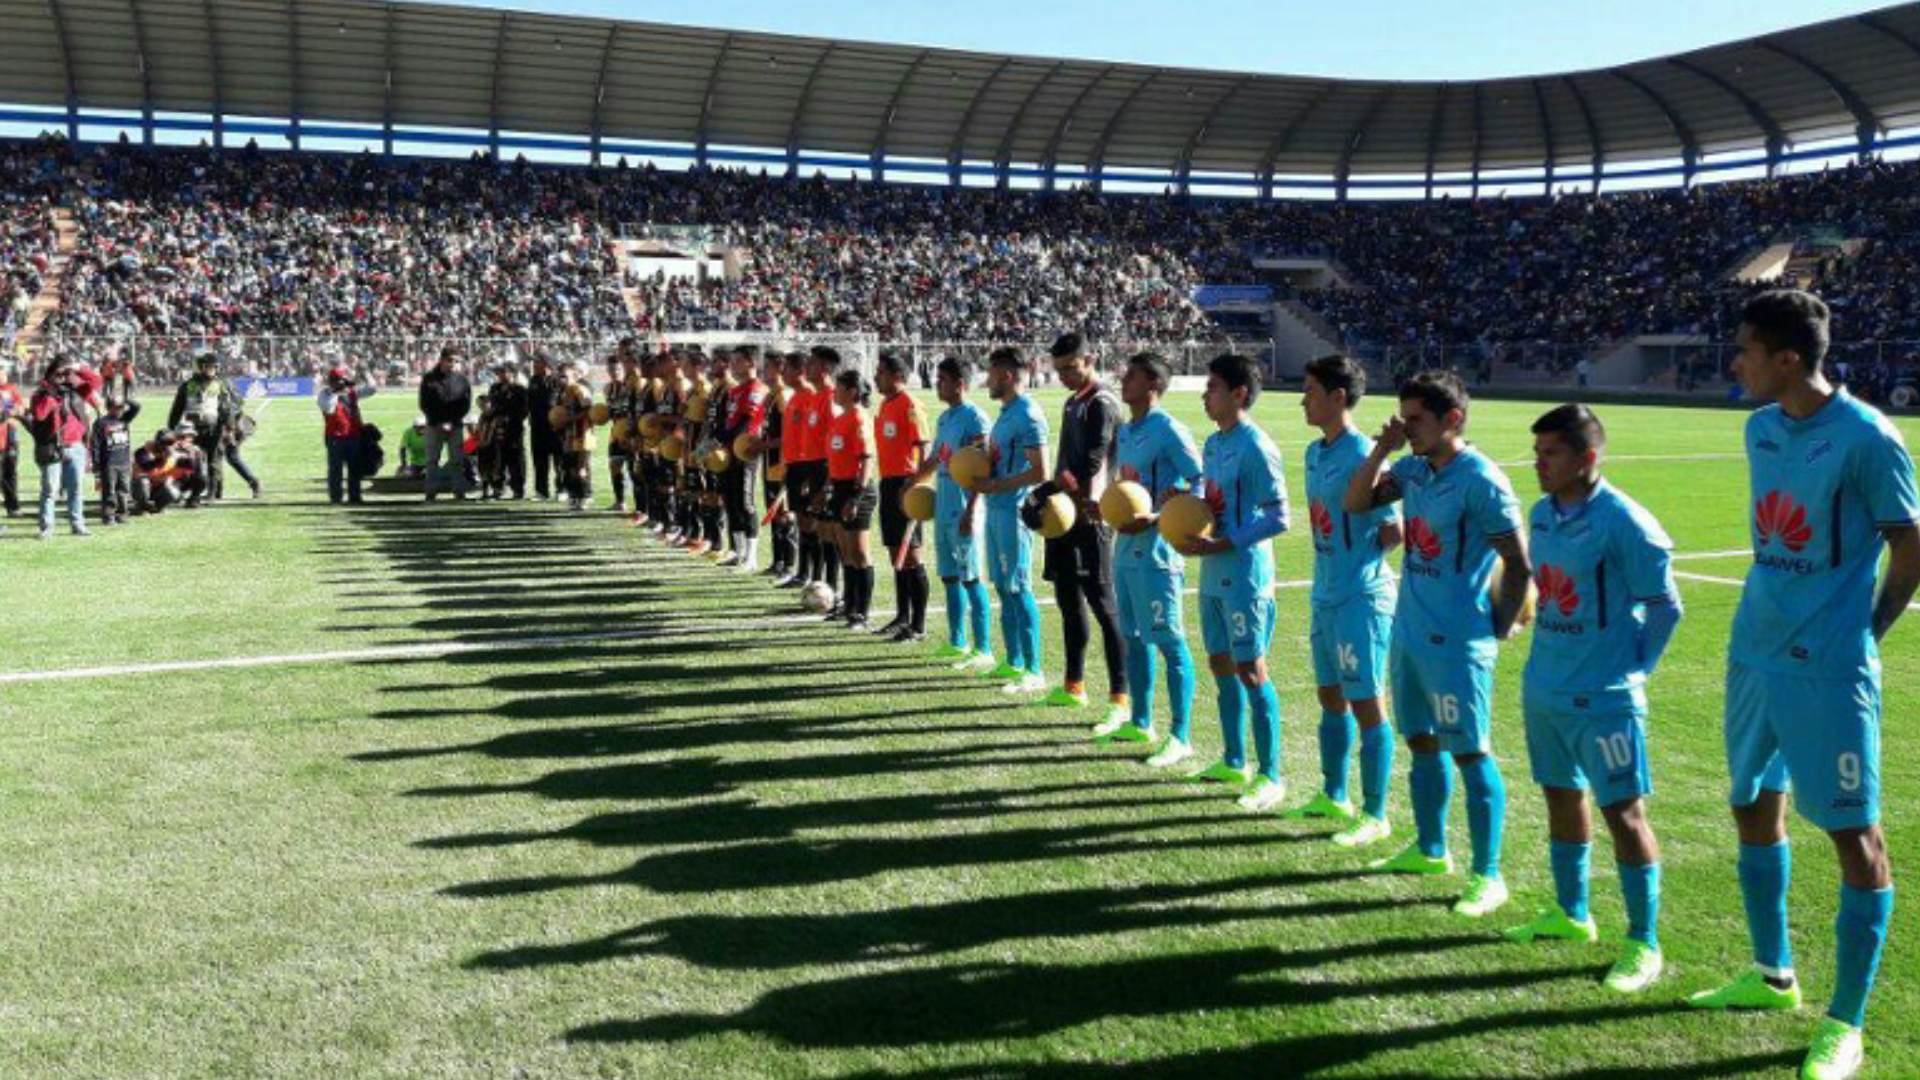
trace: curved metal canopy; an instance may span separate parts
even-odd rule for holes
[[[875,163],[911,159],[955,177],[962,166],[1052,172],[1057,168],[1202,182],[1210,173],[1252,178],[1270,190],[1276,176],[1433,178],[1530,167],[1586,173],[1593,165],[1678,157],[1689,164],[1730,149],[1776,158],[1791,144],[1838,137],[1866,141],[1920,121],[1920,2],[1606,70],[1467,82],[1338,80],[969,52],[490,9],[343,0],[0,0],[0,101],[32,106],[188,113],[381,126],[470,128],[496,140],[500,131],[687,144],[704,160],[710,147],[761,148],[771,160],[828,152]]]

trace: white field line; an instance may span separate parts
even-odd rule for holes
[[[480,652],[510,652],[571,645],[642,639],[698,631],[696,627],[674,627],[516,638],[482,642],[442,642],[318,652],[217,658],[33,671],[0,672],[0,685],[248,668],[364,662],[442,657]],[[735,629],[751,625],[769,626],[802,625],[823,620],[819,614],[802,613],[788,616],[775,616],[711,629]],[[1677,579],[1739,588],[1745,584],[1741,579],[1679,571],[1674,572]],[[1678,554],[1675,559],[1726,558],[1750,553],[1741,551]],[[1278,589],[1289,590],[1311,587],[1311,579],[1278,581]],[[1053,597],[1039,597],[1039,606],[1057,606]],[[929,605],[928,614],[944,614],[944,605]],[[1198,589],[1187,589],[1185,595],[1198,595]],[[1909,610],[1920,610],[1920,603],[1909,605]]]

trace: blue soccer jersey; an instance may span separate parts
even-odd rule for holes
[[[1397,520],[1398,510],[1391,504],[1363,514],[1348,514],[1343,508],[1345,493],[1354,470],[1365,461],[1373,446],[1372,439],[1350,428],[1329,444],[1315,438],[1304,452],[1311,537],[1315,552],[1311,602],[1320,607],[1338,606],[1353,597],[1378,595],[1395,584],[1379,541],[1380,526]]]
[[[1135,481],[1147,489],[1157,511],[1166,492],[1173,489],[1187,490],[1196,485],[1204,466],[1189,429],[1157,406],[1140,419],[1123,424],[1117,431],[1116,472],[1118,479]],[[1145,563],[1161,568],[1178,568],[1183,564],[1181,558],[1155,529],[1150,528],[1136,534],[1118,534],[1115,539],[1115,566]]]
[[[1754,556],[1733,625],[1729,659],[1752,668],[1824,679],[1853,680],[1877,675],[1880,661],[1870,628],[1876,572],[1883,545],[1880,527],[1913,524],[1920,516],[1912,462],[1897,430],[1879,413],[1842,390],[1812,417],[1795,421],[1775,404],[1755,412],[1748,421],[1745,438],[1751,485],[1751,531]]]
[[[948,463],[954,453],[983,439],[989,429],[985,411],[970,402],[963,402],[945,410],[938,418],[930,452],[937,463],[936,520],[942,522],[958,521],[967,504],[970,495],[954,481],[949,472]]]
[[[1525,669],[1525,686],[1529,692],[1574,693],[1638,689],[1644,682],[1646,661],[1641,649],[1647,602],[1678,599],[1671,568],[1671,542],[1658,522],[1647,510],[1602,480],[1585,501],[1567,510],[1550,497],[1541,499],[1530,512],[1530,548],[1538,594],[1531,649]]]
[[[1029,468],[1027,451],[1046,448],[1051,438],[1045,416],[1029,396],[1021,395],[1004,404],[991,429],[990,446],[993,457],[993,477],[1002,478],[1018,475]],[[993,493],[986,497],[990,511],[1014,513],[1031,490],[1032,486],[1023,486]]]
[[[1266,516],[1277,521],[1278,531],[1285,531],[1288,523],[1288,499],[1280,453],[1267,434],[1249,422],[1241,422],[1229,431],[1217,432],[1206,439],[1203,455],[1205,487],[1218,515],[1217,534],[1226,537],[1255,525],[1256,519]],[[1269,540],[1265,539],[1202,560],[1200,591],[1202,596],[1267,598],[1274,591],[1274,562]]]
[[[1474,447],[1466,447],[1437,473],[1426,459],[1408,454],[1390,467],[1405,501],[1405,553],[1393,634],[1396,643],[1418,650],[1462,650],[1489,657],[1497,652],[1488,586],[1497,557],[1490,540],[1518,532],[1522,525],[1519,506],[1508,479],[1495,463]]]

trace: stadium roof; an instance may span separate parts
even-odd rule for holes
[[[690,144],[698,157],[757,147],[766,161],[797,161],[802,152],[848,154],[864,161],[918,159],[936,171],[1025,171],[1185,180],[1190,173],[1271,177],[1415,177],[1552,165],[1561,173],[1592,174],[1595,164],[1683,158],[1747,149],[1774,161],[1792,144],[1844,136],[1866,146],[1892,129],[1920,123],[1920,2],[1617,68],[1474,82],[1336,80],[984,53],[461,7],[348,0],[0,0],[0,101],[67,109],[120,109],[372,124],[439,127],[576,136]]]

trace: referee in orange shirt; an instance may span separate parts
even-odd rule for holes
[[[905,359],[890,353],[878,357],[875,382],[882,396],[875,422],[876,458],[880,480],[878,499],[882,542],[893,570],[896,611],[894,618],[875,632],[897,642],[924,642],[930,582],[922,560],[922,532],[920,524],[907,518],[901,499],[926,457],[931,429],[917,401],[907,392],[909,375]]]

